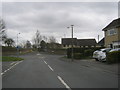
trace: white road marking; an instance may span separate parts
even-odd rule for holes
[[[9,64],[12,65],[16,62],[12,62],[12,63]]]
[[[4,73],[1,73],[2,76]]]
[[[61,82],[68,90],[72,90],[64,81],[60,76],[57,76],[57,77]]]
[[[44,61],[45,64],[48,64],[46,63],[48,62]]]
[[[48,65],[48,66],[50,69],[50,70],[54,71],[51,66]]]
[[[1,73],[1,75],[5,74],[5,73],[13,68],[13,67],[22,62],[23,61],[20,61],[16,63],[8,69]]]
[[[36,54],[39,55],[41,54]]]

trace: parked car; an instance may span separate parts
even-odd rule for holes
[[[97,60],[95,61],[106,61],[106,53],[107,53],[112,49],[110,48],[105,48],[103,49],[97,50],[93,52],[93,58]]]
[[[120,51],[120,48],[115,48],[117,49],[113,49],[108,52]]]

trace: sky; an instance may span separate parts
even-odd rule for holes
[[[74,38],[83,39],[94,39],[95,37],[96,41],[99,34],[101,40],[104,36],[104,31],[103,33],[102,29],[109,24],[113,20],[118,18],[118,2],[3,2],[2,5],[2,16],[6,24],[7,33],[8,37],[13,38],[16,42],[17,36],[17,34],[20,33],[19,36],[19,43],[23,41],[27,41],[27,40],[31,41],[37,30],[39,30],[41,34],[47,37],[53,36],[57,39],[58,43],[61,43],[61,38],[71,38],[71,28],[68,29],[67,27],[69,27],[72,25],[74,25]]]

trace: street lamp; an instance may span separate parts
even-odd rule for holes
[[[72,48],[71,54],[72,62],[73,60],[73,26],[75,25],[71,25],[72,34],[71,32],[72,39],[71,42],[72,40],[71,50]],[[66,27],[69,28],[71,27]]]
[[[17,57],[19,57],[19,52],[18,41],[18,35],[21,33],[18,33],[17,36],[17,48],[16,46],[17,50]]]

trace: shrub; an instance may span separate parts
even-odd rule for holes
[[[73,55],[74,59],[79,59],[83,58],[83,54],[81,53],[74,53]]]
[[[80,53],[84,56],[82,56],[83,58],[86,57],[92,56],[93,52],[96,50],[98,50],[102,48],[103,47],[92,47],[94,48],[90,47],[92,48],[73,48],[73,53]],[[71,53],[72,49],[70,48],[68,48],[67,51],[67,58],[71,58]]]
[[[91,49],[88,49],[84,51],[84,56],[92,56],[93,52],[95,51]]]
[[[115,63],[120,62],[120,51],[113,51],[115,52],[111,52],[107,53],[107,62],[110,63]]]

